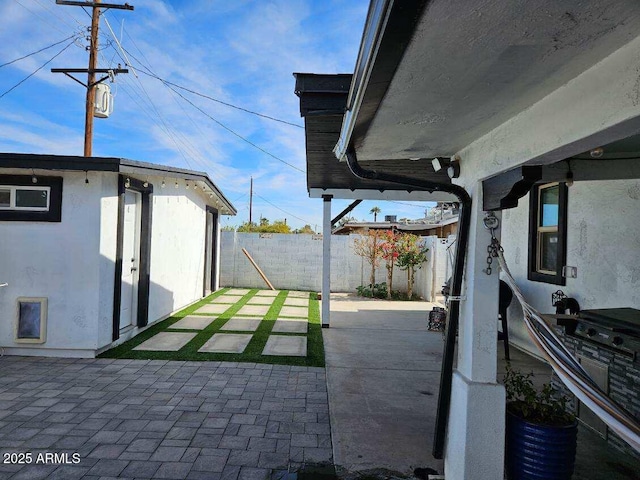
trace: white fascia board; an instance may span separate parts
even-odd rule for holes
[[[338,160],[345,161],[346,151],[349,145],[355,122],[367,87],[382,35],[385,29],[393,1],[389,0],[373,0],[370,5],[366,23],[359,51],[354,74],[347,101],[347,109],[344,116],[339,139],[333,151]]]
[[[454,195],[450,193],[435,191],[431,193],[426,191],[413,191],[409,192],[405,190],[385,190],[381,192],[378,190],[358,189],[354,190],[344,189],[329,189],[311,188],[309,191],[309,198],[322,198],[323,196],[330,195],[335,199],[344,199],[381,200],[408,201],[450,202],[456,202],[460,200]]]

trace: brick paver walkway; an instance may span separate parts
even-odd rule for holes
[[[107,477],[150,479],[265,480],[273,469],[297,468],[303,462],[323,462],[332,460],[325,372],[323,368],[223,362],[199,362],[96,359],[62,359],[2,357],[0,361],[0,479],[97,479]],[[50,464],[40,453],[68,454],[70,464]],[[31,454],[31,465],[17,465],[12,453]],[[74,453],[79,455],[79,463],[73,465]]]

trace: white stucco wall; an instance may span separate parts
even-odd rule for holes
[[[226,231],[221,233],[221,286],[267,288],[265,283],[243,253],[241,248],[245,248],[263,271],[275,288],[311,290],[320,291],[322,278],[322,242],[320,238],[309,235],[277,234],[261,238],[259,233],[239,233]],[[358,235],[333,235],[331,239],[331,290],[337,292],[354,292],[359,285],[369,284],[370,266],[363,258],[356,255],[353,246],[354,239]],[[430,298],[433,285],[434,265],[436,270],[435,289],[439,292],[445,280],[446,259],[445,252],[446,246],[451,240],[440,241],[435,237],[422,237],[429,249],[429,260],[416,272],[414,290],[419,295],[426,299]],[[393,289],[406,291],[407,273],[395,267],[393,277]],[[387,282],[387,274],[384,259],[376,270],[376,283]]]
[[[529,201],[528,196],[521,199],[517,208],[503,211],[502,243],[509,266],[526,298],[535,308],[543,313],[556,313],[551,304],[551,294],[560,288],[568,296],[577,299],[582,309],[621,307],[640,308],[640,200],[640,180],[620,180],[619,181],[577,182],[569,188],[568,205],[567,265],[577,267],[577,278],[567,278],[566,287],[527,280],[528,231]],[[537,353],[530,341],[522,320],[522,312],[515,299],[508,312],[510,341],[532,352]]]
[[[192,189],[161,188],[162,177],[150,177],[149,181],[154,184],[152,223],[151,256],[150,276],[151,280],[149,310],[149,323],[165,317],[171,313],[203,297],[205,224],[206,220],[206,203],[201,193]]]
[[[85,184],[85,173],[55,172],[51,176],[63,176],[62,222],[0,222],[0,283],[7,282],[8,286],[0,289],[0,345],[7,354],[42,354],[42,349],[61,352],[67,355],[86,355],[98,347],[99,287],[100,200],[102,193],[102,182],[97,174],[89,174],[90,184]],[[15,327],[17,319],[17,297],[48,297],[48,309],[46,343],[42,344],[15,343]],[[31,175],[31,171],[3,169],[2,174]]]
[[[63,176],[62,222],[0,222],[0,283],[8,282],[9,286],[0,288],[0,347],[8,354],[89,356],[111,344],[118,205],[118,173],[88,172],[89,184],[85,183],[85,173],[53,172],[53,176]],[[161,319],[201,298],[203,294],[205,222],[206,197],[200,190],[180,188],[161,188],[162,177],[139,177],[154,184],[152,215],[149,316],[149,324]],[[42,344],[15,343],[18,297],[47,297],[48,313],[46,342]],[[31,170],[5,169],[0,173],[31,175]],[[132,329],[127,338],[138,333],[138,329]]]

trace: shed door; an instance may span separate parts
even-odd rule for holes
[[[129,190],[125,190],[125,200],[123,230],[122,276],[121,293],[120,324],[120,330],[136,324],[136,319],[138,295],[139,262],[141,221],[141,193]]]

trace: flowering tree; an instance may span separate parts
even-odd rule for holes
[[[381,246],[382,252],[381,256],[386,261],[387,277],[387,299],[391,299],[393,275],[393,269],[396,261],[399,255],[399,240],[401,235],[391,230],[389,230],[382,233],[382,242]]]
[[[427,260],[427,255],[428,249],[425,244],[417,235],[409,234],[402,234],[398,243],[399,254],[397,260],[397,264],[400,269],[407,271],[407,281],[408,299],[412,300],[415,271],[420,268]]]
[[[360,236],[354,238],[354,249],[356,254],[364,258],[371,265],[370,282],[372,290],[375,283],[375,270],[379,263],[382,256],[382,240],[378,230],[370,230],[368,231],[363,231]]]

